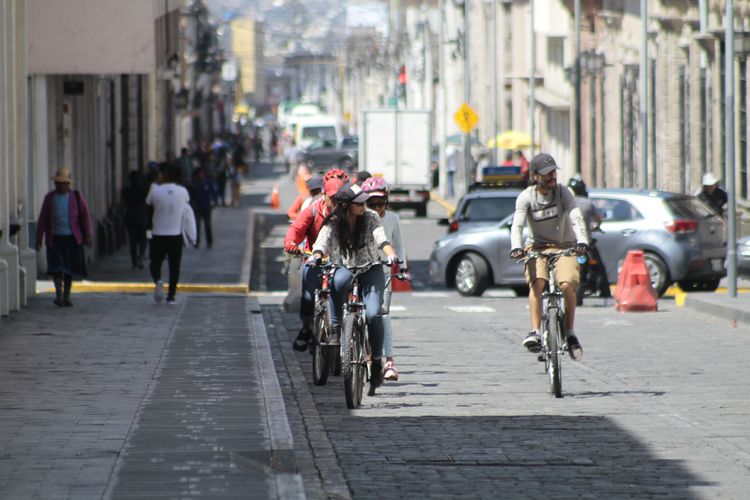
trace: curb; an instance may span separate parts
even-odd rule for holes
[[[430,191],[430,199],[437,203],[447,211],[449,215],[456,211],[456,207],[440,195],[435,191]]]
[[[676,297],[676,306],[685,307],[702,313],[711,315],[720,319],[729,320],[732,324],[741,323],[746,325],[750,325],[750,312],[746,307],[746,302],[742,299],[722,298],[721,301],[712,298],[711,295],[705,296],[699,296],[695,294],[682,294],[685,296],[681,298],[681,303],[678,303]]]
[[[151,293],[154,289],[154,283],[106,282],[91,282],[83,281],[81,282],[75,282],[72,291],[75,293]],[[177,288],[178,292],[185,293],[224,293],[249,295],[250,290],[248,285],[238,284],[208,284],[180,283]],[[53,287],[38,287],[36,293],[50,293],[55,291]]]

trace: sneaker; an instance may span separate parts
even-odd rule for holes
[[[307,350],[311,335],[310,336],[310,332],[302,328],[293,342],[293,349],[297,351],[303,352]]]
[[[393,361],[387,361],[384,368],[383,373],[383,379],[391,381],[397,381],[399,376],[398,370],[396,368]]]
[[[536,353],[541,351],[541,340],[540,336],[535,332],[537,331],[532,331],[527,335],[523,341],[523,346],[531,352]]]
[[[164,299],[164,293],[163,286],[164,284],[162,280],[159,280],[156,284],[154,292],[154,300],[156,304],[161,303]]]
[[[166,299],[166,303],[169,305],[175,305],[176,303],[176,301],[174,297],[169,297]]]
[[[567,349],[570,355],[573,360],[580,360],[583,355],[583,351],[581,346],[576,336],[574,335],[569,335],[566,340]]]

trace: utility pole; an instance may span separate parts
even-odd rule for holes
[[[492,44],[493,48],[492,52],[493,62],[492,66],[493,70],[492,76],[493,86],[493,139],[495,142],[495,146],[492,153],[492,165],[496,166],[499,164],[497,155],[498,151],[497,139],[498,131],[498,119],[499,115],[498,108],[498,86],[497,63],[497,0],[492,0]]]
[[[463,9],[463,35],[464,69],[464,102],[470,105],[470,76],[469,53],[469,38],[468,34],[469,28],[469,0],[464,0]],[[471,182],[471,167],[472,163],[471,154],[470,130],[464,134],[463,142],[464,144],[464,175],[465,187],[467,190]]]
[[[728,194],[727,210],[728,214],[728,236],[726,265],[730,296],[737,298],[737,273],[736,250],[736,209],[735,186],[735,158],[734,153],[735,137],[734,122],[735,118],[734,109],[734,29],[733,0],[726,0],[725,27],[725,92],[726,96],[725,103],[725,118],[726,122],[725,145],[725,155],[726,183]]]
[[[530,158],[533,158],[535,154],[535,111],[536,107],[535,92],[536,82],[535,78],[536,68],[536,47],[535,24],[535,0],[530,0],[530,7],[531,39],[530,48],[531,52],[530,65],[530,75],[529,84],[530,88],[529,95],[530,125]]]
[[[648,105],[648,15],[647,4],[648,0],[641,0],[640,4],[642,21],[642,45],[640,63],[640,134],[642,171],[641,186],[644,190],[649,188],[648,175],[648,115],[647,113]]]
[[[575,173],[581,174],[581,0],[575,0],[575,4],[573,10],[575,18],[576,42],[575,78],[576,120],[576,169]]]

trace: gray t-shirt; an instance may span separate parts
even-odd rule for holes
[[[516,206],[511,229],[511,248],[522,248],[522,231],[524,223],[528,224],[529,228],[527,244],[572,246],[578,243],[590,243],[589,233],[580,210],[573,195],[569,190],[558,185],[554,190],[545,196],[537,191],[537,185],[532,185],[519,194],[516,200]]]

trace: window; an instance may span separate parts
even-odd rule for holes
[[[304,127],[302,131],[302,139],[331,139],[336,140],[336,131],[334,126],[313,126],[311,127]]]
[[[468,200],[462,215],[461,220],[470,221],[499,221],[513,212],[515,208],[515,197],[495,197],[491,198],[477,198]]]
[[[547,38],[547,54],[548,64],[562,70],[564,63],[564,37],[551,36]]]
[[[641,214],[628,202],[624,200],[606,199],[596,199],[592,198],[591,200],[597,211],[605,222],[623,222],[637,220],[642,218]]]

